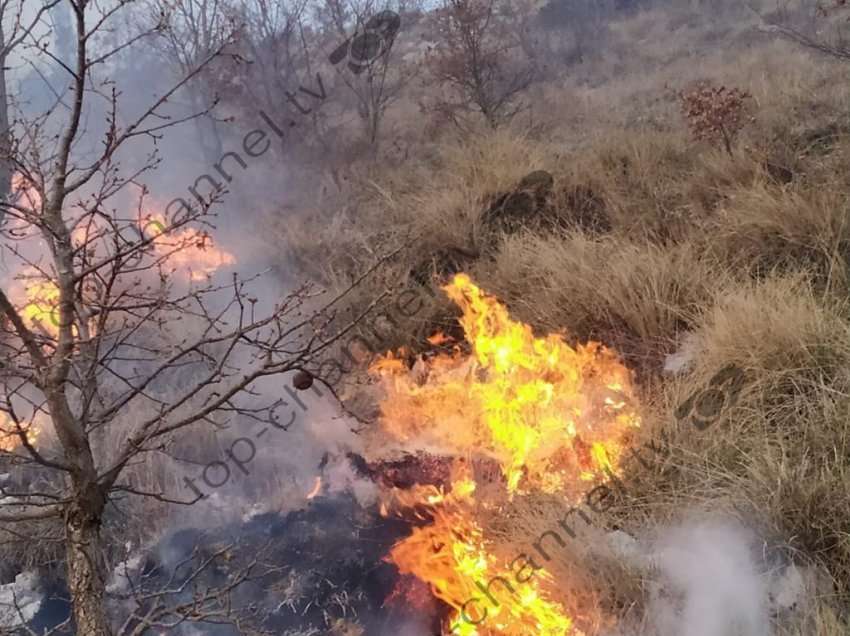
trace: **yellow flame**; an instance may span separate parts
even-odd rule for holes
[[[12,452],[22,444],[20,437],[13,422],[4,414],[0,414],[0,451],[8,452]],[[33,425],[21,427],[25,430],[25,436],[28,443],[33,446],[36,446],[39,433],[38,428]]]
[[[470,449],[489,455],[500,461],[510,492],[536,490],[556,492],[575,482],[581,474],[602,477],[617,464],[622,450],[622,436],[628,429],[639,426],[629,372],[610,350],[595,342],[571,348],[559,333],[537,338],[528,325],[511,320],[505,307],[475,286],[467,275],[459,274],[444,290],[464,311],[460,320],[474,354],[439,355],[429,362],[426,381],[409,373],[401,357],[390,353],[372,366],[372,372],[382,378],[387,397],[381,403],[383,430],[401,440],[431,442],[461,454]]]
[[[58,334],[59,328],[59,312],[58,308],[59,294],[59,288],[51,281],[42,279],[40,280],[31,280],[25,283],[24,290],[26,302],[20,311],[21,317],[28,328],[45,331],[54,336]]]
[[[466,464],[459,459],[476,454],[495,459],[502,470],[504,503],[513,495],[537,491],[575,494],[585,489],[581,482],[604,479],[616,471],[630,431],[640,424],[629,371],[610,350],[594,342],[572,348],[559,333],[537,338],[529,326],[511,319],[505,306],[484,293],[464,274],[459,274],[443,289],[463,311],[460,321],[472,351],[467,356],[458,345],[453,353],[433,356],[410,370],[404,361],[407,352],[390,353],[372,365],[371,372],[380,378],[386,395],[381,404],[381,431],[409,444],[442,449],[444,453],[455,457],[452,485],[448,492],[431,486],[419,486],[402,493],[394,489],[391,497],[402,507],[428,506],[433,521],[397,544],[388,556],[403,573],[410,573],[430,584],[433,594],[455,609],[445,632],[471,636],[480,634],[560,636],[579,633],[562,605],[550,598],[541,586],[550,576],[542,569],[524,583],[513,580],[519,600],[487,607],[487,619],[478,627],[462,617],[464,601],[482,596],[476,584],[510,572],[509,564],[500,563],[475,516],[475,483]],[[443,344],[443,336],[435,336],[431,344]]]
[[[470,599],[482,598],[476,582],[486,583],[510,569],[495,557],[481,527],[470,515],[476,484],[468,475],[455,475],[451,490],[446,493],[433,486],[415,489],[409,493],[393,492],[398,504],[412,506],[422,500],[440,502],[432,509],[433,522],[426,526],[415,529],[411,536],[395,545],[389,555],[389,560],[396,564],[402,574],[411,574],[428,583],[434,596],[451,606],[453,610],[444,633],[472,636],[484,634],[559,636],[573,632],[573,622],[562,605],[550,599],[540,588],[541,582],[550,576],[544,571],[539,569],[536,576],[524,582],[510,581],[516,596],[505,600],[496,607],[485,603],[464,605]],[[486,618],[480,615],[482,608],[486,608]],[[423,497],[423,490],[431,493]]]

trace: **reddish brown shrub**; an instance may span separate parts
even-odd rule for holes
[[[732,155],[732,144],[745,122],[747,102],[751,97],[749,93],[736,88],[729,88],[704,82],[690,90],[680,93],[681,107],[692,134],[696,140],[712,142],[722,141],[727,152]]]

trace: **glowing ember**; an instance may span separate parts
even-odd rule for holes
[[[410,370],[400,355],[389,354],[372,366],[372,372],[381,378],[386,397],[381,404],[381,430],[410,447],[432,448],[454,458],[451,488],[423,485],[404,491],[393,488],[381,508],[386,515],[389,506],[417,511],[416,516],[433,520],[393,547],[389,558],[404,574],[412,574],[430,585],[433,594],[454,609],[443,632],[462,635],[495,634],[510,636],[579,634],[562,604],[553,600],[544,589],[550,576],[544,569],[515,582],[515,602],[475,606],[485,617],[463,603],[482,595],[478,584],[513,571],[509,564],[500,560],[477,519],[475,494],[478,487],[466,458],[484,455],[501,467],[502,505],[515,496],[532,492],[563,493],[572,499],[591,481],[603,480],[615,472],[631,429],[639,425],[629,372],[612,353],[596,342],[571,348],[559,334],[536,338],[528,325],[511,320],[505,307],[476,287],[468,276],[460,273],[444,290],[464,311],[460,320],[472,352],[466,355],[458,344],[452,353],[419,360]],[[489,497],[485,507],[498,509],[499,504]],[[431,344],[445,344],[445,338],[438,334]],[[425,506],[428,517],[418,512]]]

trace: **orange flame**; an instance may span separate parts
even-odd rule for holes
[[[310,492],[307,496],[307,500],[311,500],[320,494],[322,487],[322,481],[321,477],[316,477],[316,480],[314,486]]]
[[[156,256],[166,261],[177,269],[188,272],[190,279],[194,281],[201,281],[223,266],[235,264],[236,260],[232,254],[215,247],[209,234],[204,231],[188,228],[167,231],[169,226],[165,216],[159,213],[152,213],[146,217],[140,225],[143,233],[146,237],[154,237],[152,242]]]
[[[596,342],[571,348],[559,333],[537,338],[529,326],[511,319],[505,307],[492,297],[484,294],[466,274],[458,274],[443,290],[464,311],[460,321],[472,352],[466,355],[459,344],[451,354],[439,354],[408,369],[401,355],[388,354],[370,368],[381,379],[385,397],[381,404],[381,430],[407,445],[441,449],[445,455],[455,457],[452,486],[445,491],[432,486],[420,486],[405,492],[391,491],[396,504],[410,509],[426,506],[433,521],[397,544],[388,557],[404,573],[412,574],[431,585],[432,593],[455,609],[444,632],[469,636],[480,634],[561,636],[578,633],[564,607],[543,590],[550,575],[543,570],[514,586],[518,601],[488,607],[486,621],[476,628],[479,616],[464,617],[464,601],[480,596],[478,585],[512,570],[498,558],[475,515],[476,483],[463,458],[482,455],[497,461],[502,473],[502,506],[512,497],[532,492],[563,493],[576,498],[587,481],[598,481],[615,472],[631,430],[640,425],[629,372],[611,351]],[[431,342],[443,344],[441,336]]]
[[[33,211],[37,211],[41,210],[42,200],[40,195],[34,184],[21,174],[16,172],[12,175],[11,182],[11,188],[17,199],[18,204]]]
[[[528,325],[511,320],[505,307],[475,286],[467,275],[459,274],[444,290],[464,311],[460,320],[474,355],[463,355],[457,346],[453,355],[440,355],[429,361],[423,382],[422,372],[411,374],[401,358],[390,353],[372,366],[372,372],[382,378],[386,396],[381,405],[382,429],[401,441],[432,444],[460,456],[471,450],[488,455],[500,462],[510,492],[546,491],[559,492],[579,481],[603,477],[616,466],[623,449],[620,439],[629,428],[639,426],[629,372],[611,351],[596,342],[571,348],[558,333],[537,339]]]
[[[477,485],[461,464],[457,464],[451,490],[446,493],[433,486],[417,488],[409,493],[394,492],[398,504],[405,506],[427,503],[431,508],[433,523],[414,530],[411,536],[396,544],[390,552],[389,560],[396,564],[402,574],[412,574],[430,585],[432,594],[455,609],[443,633],[473,636],[481,633],[519,636],[533,633],[542,636],[562,636],[571,633],[573,622],[561,604],[548,598],[541,588],[541,581],[551,578],[544,570],[538,570],[537,579],[530,578],[524,582],[512,581],[516,602],[499,603],[498,607],[486,606],[486,617],[481,615],[481,606],[464,607],[466,601],[482,597],[476,583],[488,581],[509,571],[493,554],[483,530],[470,513],[474,505],[474,495]],[[487,628],[483,633],[475,625],[484,621]]]
[[[6,415],[0,415],[0,451],[5,452],[11,452],[20,446],[22,442],[14,424]],[[39,430],[33,426],[21,426],[25,431],[27,442],[31,445],[35,446],[38,438]]]

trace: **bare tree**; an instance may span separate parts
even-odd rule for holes
[[[355,100],[358,116],[363,124],[364,136],[373,152],[377,154],[381,125],[385,114],[390,105],[399,99],[405,86],[409,84],[415,76],[415,68],[395,59],[393,44],[401,26],[401,14],[386,4],[381,8],[376,3],[335,2],[329,4],[335,29],[343,40],[331,54],[330,58],[343,82]],[[344,37],[346,25],[353,19],[354,24],[350,36]]]
[[[42,23],[44,18],[61,0],[39,3],[23,0],[0,0],[0,201],[4,200],[10,195],[12,172],[10,156],[11,152],[9,133],[10,128],[9,105],[9,94],[7,82],[7,71],[11,53],[33,34],[37,26]],[[46,38],[46,32],[38,37],[38,41],[43,45]],[[0,224],[4,220],[0,211]],[[27,17],[26,13],[33,14]]]
[[[613,0],[574,0],[570,2],[561,2],[553,0],[544,5],[539,11],[539,20],[550,50],[558,50],[563,40],[567,40],[571,44],[565,55],[565,61],[582,63],[590,51],[597,50],[604,45],[606,31],[615,9]],[[552,31],[555,31],[556,44],[553,48],[551,40]],[[564,30],[569,34],[570,38],[563,38]]]
[[[152,5],[154,16],[162,21],[161,33],[163,37],[152,40],[162,53],[162,58],[167,68],[172,68],[178,77],[185,77],[215,51],[221,51],[232,42],[238,30],[236,17],[237,9],[225,0],[154,0]],[[217,161],[222,153],[222,138],[219,122],[214,113],[214,108],[219,99],[215,91],[215,83],[210,81],[208,66],[185,83],[185,92],[188,96],[190,111],[196,113],[205,110],[205,114],[194,118],[197,136],[205,158],[210,163]]]
[[[326,153],[330,150],[322,108],[325,92],[325,86],[313,50],[317,45],[314,29],[309,26],[306,14],[309,3],[305,0],[276,1],[268,0],[249,0],[240,5],[241,29],[237,45],[247,62],[238,72],[240,87],[244,94],[234,101],[249,110],[261,109],[267,112],[274,112],[284,121],[309,121],[311,125],[310,134],[302,126],[289,131],[291,137],[298,136],[302,141],[318,143]],[[290,138],[287,145],[292,146]]]
[[[776,33],[789,40],[808,48],[829,56],[850,61],[850,25],[847,13],[848,6],[845,0],[832,0],[827,3],[816,0],[797,0],[793,2],[784,0],[777,5],[777,9],[766,16],[760,15],[756,9],[748,4],[750,11],[758,15],[762,20],[761,30]]]
[[[435,110],[461,127],[465,116],[473,112],[478,112],[493,129],[512,118],[522,107],[518,97],[530,85],[534,75],[534,66],[523,54],[522,50],[494,0],[444,0],[442,6],[436,10],[433,23],[435,44],[429,52],[427,67],[436,87],[448,90],[450,95],[433,100]]]
[[[167,109],[168,102],[222,52],[221,41],[132,121],[120,116],[118,78],[109,77],[110,60],[120,52],[147,42],[160,24],[131,35],[107,49],[93,45],[129,3],[96,4],[85,0],[66,0],[74,17],[76,51],[73,63],[56,60],[68,73],[70,113],[52,111],[20,121],[11,134],[9,159],[20,180],[16,194],[3,205],[9,220],[2,247],[4,263],[18,263],[17,276],[0,287],[0,462],[28,475],[13,484],[0,484],[0,529],[21,533],[34,524],[55,524],[61,535],[77,633],[94,636],[113,634],[105,606],[107,567],[103,527],[108,504],[129,496],[187,505],[195,501],[173,498],[161,489],[145,489],[132,481],[130,468],[180,444],[191,431],[245,418],[285,429],[279,398],[263,398],[254,388],[261,378],[307,367],[358,319],[331,328],[337,299],[322,303],[307,285],[287,294],[263,313],[247,282],[235,276],[221,284],[197,265],[209,258],[209,226],[216,192],[191,203],[174,198],[161,213],[151,214],[147,188],[133,189],[159,161],[155,152],[144,155],[137,146],[192,118],[175,118]],[[161,596],[149,595],[121,628],[121,633],[141,634],[145,625],[171,626],[171,620],[199,620],[211,614],[224,621],[227,604],[220,597],[203,596],[179,608],[164,608]],[[109,113],[98,144],[83,143],[91,100],[103,100]],[[32,35],[24,41],[41,55],[50,55]],[[134,157],[146,156],[137,167],[127,164],[128,145]],[[182,274],[188,263],[197,269]],[[125,207],[132,194],[135,206]]]

